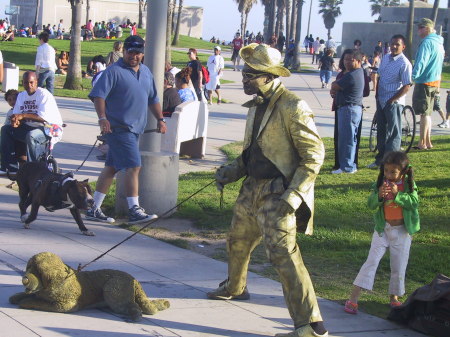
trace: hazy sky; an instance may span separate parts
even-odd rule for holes
[[[208,40],[213,36],[230,41],[233,37],[235,32],[240,26],[240,14],[237,9],[237,5],[235,0],[184,0],[185,6],[199,6],[204,8],[203,27],[203,38]],[[372,22],[377,18],[370,15],[370,4],[368,0],[344,0],[341,9],[342,15],[337,18],[335,26],[330,32],[337,42],[341,40],[343,22]],[[324,26],[322,18],[318,13],[318,0],[312,0],[312,6],[310,27],[309,31],[316,37],[326,38],[327,31]],[[263,30],[264,10],[260,0],[254,5],[249,15],[247,29],[256,33]],[[307,32],[309,11],[311,0],[306,0],[303,9],[301,36],[305,36]],[[9,0],[0,0],[0,17],[4,17],[4,7],[9,4]],[[440,7],[446,7],[447,1],[440,1]],[[429,3],[433,4],[434,0],[429,0]],[[401,0],[402,4],[408,0]]]

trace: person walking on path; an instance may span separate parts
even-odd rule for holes
[[[240,71],[239,67],[240,59],[239,51],[242,48],[244,44],[242,38],[240,37],[240,33],[235,33],[235,37],[232,41],[233,50],[231,60],[233,63],[233,70],[236,71]]]
[[[343,61],[346,71],[345,75],[340,79],[332,83],[330,93],[332,97],[336,97],[339,133],[338,142],[338,146],[339,162],[340,168],[332,171],[333,174],[350,173],[354,173],[358,170],[355,162],[355,158],[357,146],[357,136],[362,116],[362,101],[365,84],[363,69],[361,67],[363,54],[360,51],[352,49],[346,49],[343,54]]]
[[[57,66],[55,61],[56,53],[54,48],[48,44],[49,36],[48,32],[43,32],[38,35],[40,45],[37,50],[35,61],[36,74],[38,82],[38,86],[47,89],[52,95],[54,91],[54,79]]]
[[[418,36],[422,38],[415,57],[415,62],[412,74],[412,78],[415,83],[413,94],[413,108],[416,114],[421,116],[420,121],[420,137],[416,149],[420,150],[431,149],[433,146],[431,142],[431,114],[433,110],[435,96],[440,84],[444,55],[443,38],[435,33],[433,21],[427,18],[422,18],[418,24]]]
[[[377,144],[378,152],[373,163],[368,166],[368,168],[376,168],[380,165],[385,153],[392,151],[399,151],[401,147],[402,126],[401,119],[401,115],[405,102],[406,94],[411,86],[412,65],[403,53],[406,47],[406,38],[402,35],[395,35],[391,38],[390,45],[391,54],[386,54],[382,59],[378,72],[378,81],[376,95],[376,99],[377,109],[376,113],[377,123]]]
[[[447,90],[446,106],[446,110],[447,112],[445,116],[444,113],[441,108],[439,111],[439,113],[442,119],[442,123],[438,124],[438,127],[443,128],[450,128],[450,118],[449,120],[450,114],[450,90]]]
[[[200,62],[197,56],[197,50],[193,48],[190,48],[187,53],[189,60],[188,64],[187,62],[187,67],[191,68],[191,72],[190,76],[195,93],[196,91],[197,99],[201,102],[203,98],[202,96],[203,80],[202,67]]]
[[[166,127],[156,90],[153,76],[147,66],[141,64],[144,54],[144,40],[138,36],[130,36],[124,42],[124,56],[105,70],[88,96],[94,103],[98,118],[100,130],[104,135],[109,146],[105,166],[100,175],[96,185],[96,190],[94,194],[94,206],[86,212],[86,218],[102,222],[113,223],[114,219],[106,216],[100,208],[116,173],[121,170],[126,170],[125,179],[125,189],[129,211],[129,223],[135,224],[147,221],[157,217],[153,214],[146,214],[145,210],[139,206],[138,187],[139,172],[141,165],[141,156],[139,150],[139,135],[143,133],[147,123],[147,108],[151,111],[158,121],[157,128],[160,133],[166,133]]]
[[[318,67],[320,70],[320,76],[322,87],[323,88],[328,88],[329,83],[332,75],[333,70],[338,70],[333,59],[331,50],[326,50],[325,54],[324,56],[320,58]]]
[[[220,78],[222,75],[224,67],[224,58],[220,55],[221,51],[221,47],[217,45],[214,49],[214,54],[209,57],[207,62],[207,66],[210,76],[209,82],[205,86],[208,91],[208,95],[209,99],[207,103],[212,104],[212,94],[214,90],[218,97],[217,103],[219,104],[221,103],[220,86]]]
[[[228,256],[228,279],[219,284],[218,288],[208,293],[206,297],[218,300],[249,299],[250,295],[247,288],[247,273],[250,256],[254,248],[263,240],[269,259],[280,276],[287,305],[295,326],[295,331],[275,336],[295,337],[328,336],[320,312],[311,279],[302,259],[299,247],[296,242],[297,227],[312,235],[314,198],[314,183],[324,159],[324,147],[313,120],[313,114],[307,103],[285,88],[278,77],[290,75],[290,71],[280,65],[281,57],[279,51],[264,44],[251,44],[241,49],[240,54],[245,63],[242,73],[244,93],[256,97],[243,105],[249,108],[242,154],[230,164],[219,168],[216,173],[216,183],[220,190],[227,184],[246,176],[235,205],[231,227],[227,240]]]
[[[379,263],[388,248],[390,253],[390,259],[391,273],[389,285],[390,307],[396,307],[402,304],[398,297],[405,294],[405,275],[408,262],[411,243],[411,236],[420,230],[420,222],[418,208],[418,199],[417,188],[414,181],[413,170],[405,153],[396,151],[387,153],[382,163],[377,181],[374,185],[368,199],[368,207],[377,211],[374,215],[375,225],[375,230],[373,234],[369,254],[366,261],[361,268],[353,284],[353,289],[349,299],[345,304],[344,309],[347,313],[354,314],[358,313],[358,302],[362,289],[372,290],[375,276]]]

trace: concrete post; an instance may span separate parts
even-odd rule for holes
[[[139,188],[140,204],[149,213],[154,213],[160,215],[176,205],[178,188],[178,174],[179,170],[178,159],[178,154],[169,152],[160,152],[161,142],[161,134],[154,131],[157,126],[157,121],[149,109],[148,114],[148,121],[145,130],[151,131],[140,136],[140,145],[142,165],[139,177]],[[147,15],[146,39],[145,48],[145,57],[144,62],[150,69],[154,77],[159,99],[162,103],[163,93],[163,86],[165,62],[165,48],[168,2],[159,0],[152,0],[148,2]],[[124,209],[127,205],[124,199],[123,185],[118,181],[117,186],[122,188],[116,190],[116,213],[124,213]]]

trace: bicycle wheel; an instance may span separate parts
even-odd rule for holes
[[[412,146],[415,137],[416,127],[416,119],[414,111],[411,106],[405,106],[403,110],[402,109],[401,120],[402,135],[401,138],[401,150],[408,153]]]
[[[372,123],[370,128],[369,143],[369,150],[372,152],[376,152],[377,150],[377,126],[376,113],[373,118]]]

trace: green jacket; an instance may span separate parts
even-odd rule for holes
[[[314,186],[315,180],[323,163],[325,152],[323,143],[316,128],[313,118],[313,114],[306,102],[284,87],[278,78],[260,89],[265,98],[271,98],[261,124],[257,137],[257,141],[263,153],[279,170],[283,175],[288,184],[287,189],[281,197],[296,211],[298,229],[306,234],[313,234]],[[247,149],[251,145],[253,126],[257,106],[250,101],[244,104],[245,107],[250,107],[247,118],[243,149]],[[241,155],[227,167],[234,174],[227,173],[233,176],[233,182],[246,175],[246,169]]]
[[[397,204],[402,207],[405,227],[409,234],[412,235],[420,230],[420,222],[418,208],[419,203],[416,184],[414,182],[414,192],[410,192],[406,177],[404,182],[405,190],[404,192],[399,191],[394,201]],[[386,221],[384,214],[384,201],[378,198],[378,189],[375,183],[372,187],[372,192],[368,198],[368,207],[377,211],[374,215],[375,225],[375,229],[379,234],[383,233]]]

